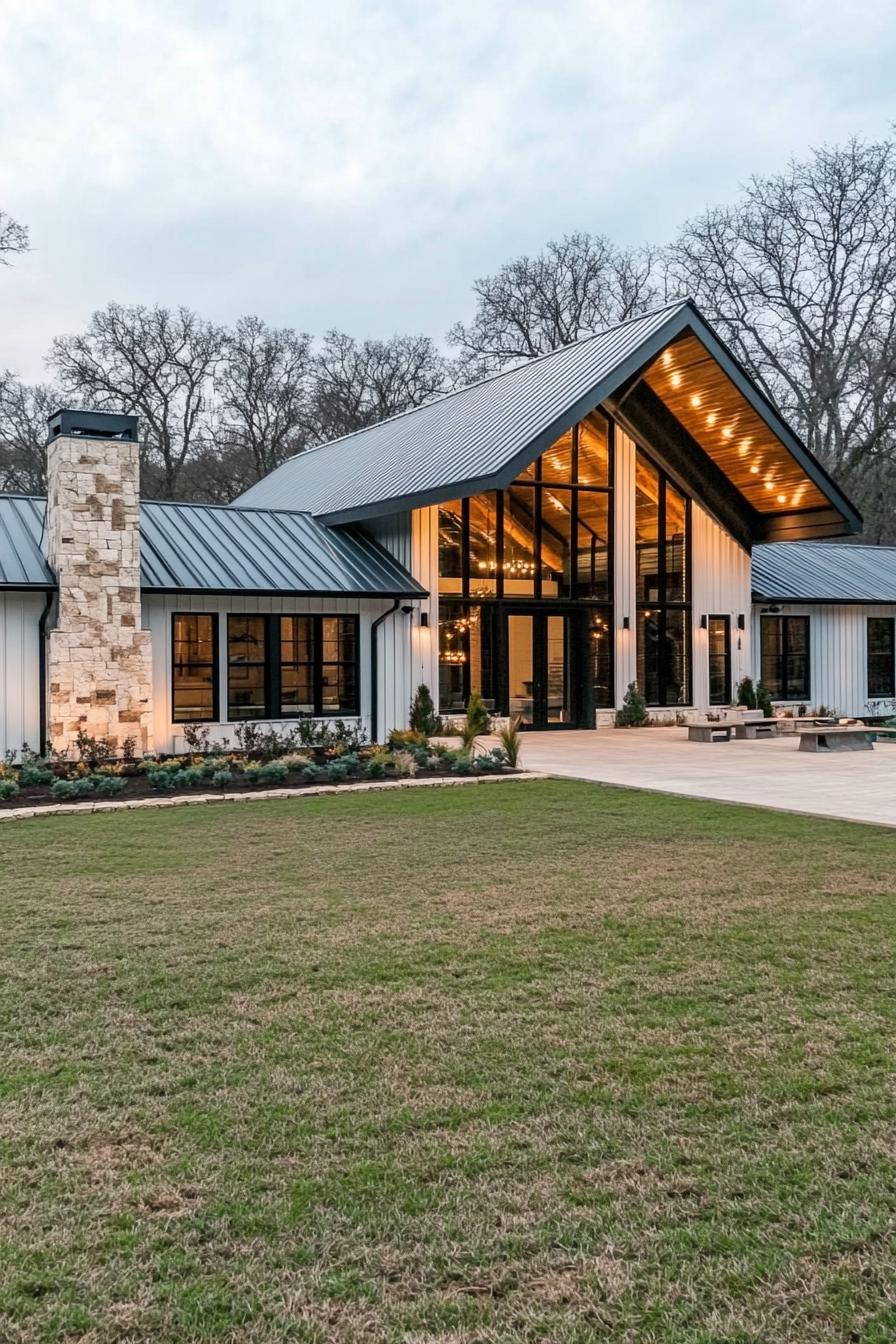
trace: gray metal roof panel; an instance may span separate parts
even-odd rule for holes
[[[617,373],[633,354],[641,359],[645,341],[666,328],[688,305],[680,302],[557,350],[352,434],[296,455],[242,495],[236,504],[301,509],[330,518],[363,514],[368,506],[415,497],[505,473],[541,434],[550,431],[580,398],[591,393],[609,373]]]
[[[559,349],[352,434],[298,454],[240,496],[236,504],[306,510],[332,524],[355,521],[505,485],[568,427],[613,394],[682,332],[692,329],[742,393],[827,497],[852,531],[862,524],[858,513],[736,361],[690,300],[684,299]]]
[[[754,595],[758,601],[778,601],[844,603],[896,603],[896,548],[832,543],[797,541],[756,545],[752,552],[752,586]]]
[[[141,503],[141,585],[149,591],[199,591],[407,597],[420,597],[426,592],[395,558],[355,528],[331,528],[305,513],[224,506],[145,501]],[[32,497],[0,496],[0,587],[55,587],[55,578],[46,561],[43,531],[46,500]]]
[[[55,589],[55,578],[46,561],[43,533],[45,506],[45,499],[18,495],[0,495],[0,588],[32,588]]]

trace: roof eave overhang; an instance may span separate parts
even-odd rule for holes
[[[828,605],[864,607],[873,606],[896,606],[896,597],[878,597],[834,596],[800,596],[796,595],[784,596],[779,595],[771,596],[763,595],[753,590],[752,599],[754,604],[797,605]]]
[[[498,471],[351,507],[315,514],[322,521],[331,525],[365,521],[406,510],[439,504],[455,498],[507,487],[525,467],[574,424],[621,389],[632,386],[666,346],[687,333],[694,333],[755,411],[776,435],[816,486],[826,496],[838,521],[826,532],[793,533],[786,528],[756,529],[755,540],[768,540],[785,533],[793,540],[800,536],[837,536],[861,532],[863,521],[860,513],[806,448],[742,368],[726,345],[715,335],[695,305],[690,300],[674,311],[656,331],[509,460]],[[766,515],[783,519],[791,515]]]
[[[150,585],[141,583],[141,592],[147,595],[187,595],[217,597],[282,597],[298,599],[324,598],[370,600],[374,601],[401,598],[409,600],[421,600],[429,597],[429,592],[421,587],[383,590],[311,589],[213,587],[169,585]]]

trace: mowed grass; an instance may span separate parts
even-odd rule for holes
[[[439,1341],[678,1342],[891,1341],[896,1337],[894,1090],[896,835],[890,831],[568,782],[547,781],[34,821],[1,828],[0,937],[0,1340],[7,1341]]]

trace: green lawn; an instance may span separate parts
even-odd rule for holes
[[[537,782],[25,821],[0,829],[0,1340],[7,1341],[408,1341],[412,1344],[621,1341],[889,1344],[896,1337],[893,1043],[896,1006],[894,832],[568,782]]]

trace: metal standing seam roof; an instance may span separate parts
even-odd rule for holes
[[[896,603],[896,547],[885,547],[797,541],[756,545],[752,552],[752,586],[756,601],[783,601],[854,604]]]
[[[141,587],[148,591],[197,591],[227,593],[277,593],[420,598],[427,593],[392,556],[356,529],[333,529],[305,513],[225,506],[142,501],[140,508],[141,538]],[[0,496],[0,588],[55,588],[55,578],[46,561],[44,531],[46,499],[21,496]]]
[[[690,300],[681,300],[529,361],[355,433],[296,455],[243,494],[235,504],[304,509],[332,524],[357,521],[503,486],[570,426],[608,398],[682,333],[691,330],[853,530],[861,526],[861,517],[745,373]]]

